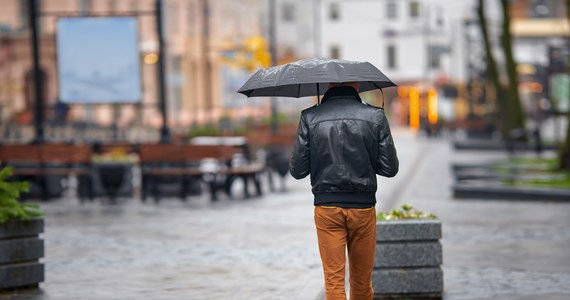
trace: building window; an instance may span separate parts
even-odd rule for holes
[[[393,20],[397,18],[397,3],[393,1],[389,1],[391,2],[387,2],[387,11],[386,9],[387,14],[386,17],[391,20]]]
[[[420,13],[420,6],[418,1],[411,1],[410,4],[410,17],[415,18],[419,17]]]
[[[528,15],[532,18],[563,18],[565,9],[563,1],[557,0],[535,0],[528,4]]]
[[[91,0],[79,0],[79,9],[82,15],[85,15],[89,13],[91,9]]]
[[[166,15],[165,20],[168,22],[166,26],[167,26],[167,32],[173,33],[174,34],[178,34],[180,30],[180,16],[181,12],[179,8],[178,3],[174,2],[175,3],[170,3],[167,5],[165,15]]]
[[[20,26],[21,31],[29,26],[29,17],[28,19],[29,12],[29,8],[28,1],[17,1],[19,2],[19,6]]]
[[[329,16],[331,20],[339,20],[340,18],[340,11],[338,3],[331,3],[329,9]]]
[[[428,54],[429,60],[429,64],[431,69],[437,69],[441,68],[441,62],[442,56],[449,52],[449,50],[447,47],[439,45],[432,45],[428,47],[429,52]]]
[[[137,0],[132,0],[131,3],[130,8],[133,12],[138,11],[139,7],[139,1]]]
[[[117,2],[114,0],[108,0],[107,5],[107,7],[108,11],[113,12],[115,12],[117,9]]]
[[[429,49],[429,64],[431,69],[438,69],[440,66],[441,65],[440,60],[440,56],[436,46],[430,46]]]
[[[295,21],[295,7],[293,3],[283,3],[282,8],[282,17],[283,21],[287,22],[291,22]]]
[[[387,46],[387,62],[388,68],[393,69],[394,69],[397,67],[396,60],[397,59],[396,54],[396,49],[394,45],[391,45]]]
[[[172,109],[178,113],[182,108],[182,88],[184,81],[184,76],[182,72],[182,64],[183,66],[182,56],[177,55],[170,58],[171,66],[171,72],[168,76],[169,82],[168,82],[171,89]]]
[[[330,57],[333,59],[340,59],[340,50],[339,46],[331,46],[330,51]]]

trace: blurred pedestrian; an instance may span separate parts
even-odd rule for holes
[[[320,104],[307,109],[302,112],[295,144],[288,168],[294,178],[301,179],[310,174],[315,208],[314,215],[320,253],[325,277],[326,299],[346,299],[345,284],[345,251],[348,249],[350,293],[350,300],[365,300],[373,299],[372,279],[376,242],[376,212],[375,208],[377,184],[376,174],[387,177],[393,177],[398,173],[399,163],[387,119],[383,109],[365,104],[358,95],[359,83],[355,82],[331,83]]]

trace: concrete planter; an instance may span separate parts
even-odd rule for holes
[[[44,281],[44,265],[38,261],[44,256],[44,242],[39,236],[44,230],[44,223],[43,219],[38,219],[27,222],[19,221],[11,221],[5,224],[0,224],[0,290],[28,287],[37,287],[39,283]]]
[[[377,221],[377,242],[375,262],[373,273],[373,285],[376,297],[396,297],[400,296],[405,297],[415,296],[428,297],[441,297],[443,290],[443,273],[441,268],[442,260],[442,247],[439,240],[442,236],[441,223],[438,219],[413,219],[409,220]]]

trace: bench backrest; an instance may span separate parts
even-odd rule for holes
[[[207,158],[213,158],[227,161],[232,159],[233,155],[239,150],[234,147],[230,146],[196,145],[185,145],[185,157],[187,161],[196,161]]]
[[[160,144],[144,144],[140,146],[139,152],[141,163],[157,163],[161,162],[168,163],[181,163],[193,161],[199,161],[203,159],[210,158],[225,160],[230,160],[237,151],[235,148],[228,146],[193,145]]]
[[[79,163],[89,163],[91,160],[91,147],[87,145],[61,144],[24,145],[20,144],[10,144],[8,145],[0,145],[0,161],[13,163],[22,162],[48,163],[74,164]]]
[[[73,164],[85,164],[90,162],[92,153],[91,147],[88,145],[60,144],[45,144],[40,146],[40,158],[42,162],[52,163]]]
[[[38,145],[11,144],[6,144],[4,145],[0,145],[0,159],[3,163],[14,162],[40,162],[40,150]]]
[[[171,144],[144,144],[140,146],[139,151],[140,159],[141,163],[147,163],[168,162],[173,163],[180,162],[184,162],[184,150],[181,145]]]

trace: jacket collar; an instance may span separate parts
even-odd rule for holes
[[[347,86],[339,86],[328,89],[324,95],[321,101],[321,103],[323,103],[333,98],[351,98],[359,102],[363,102],[362,101],[358,93],[354,88]]]

